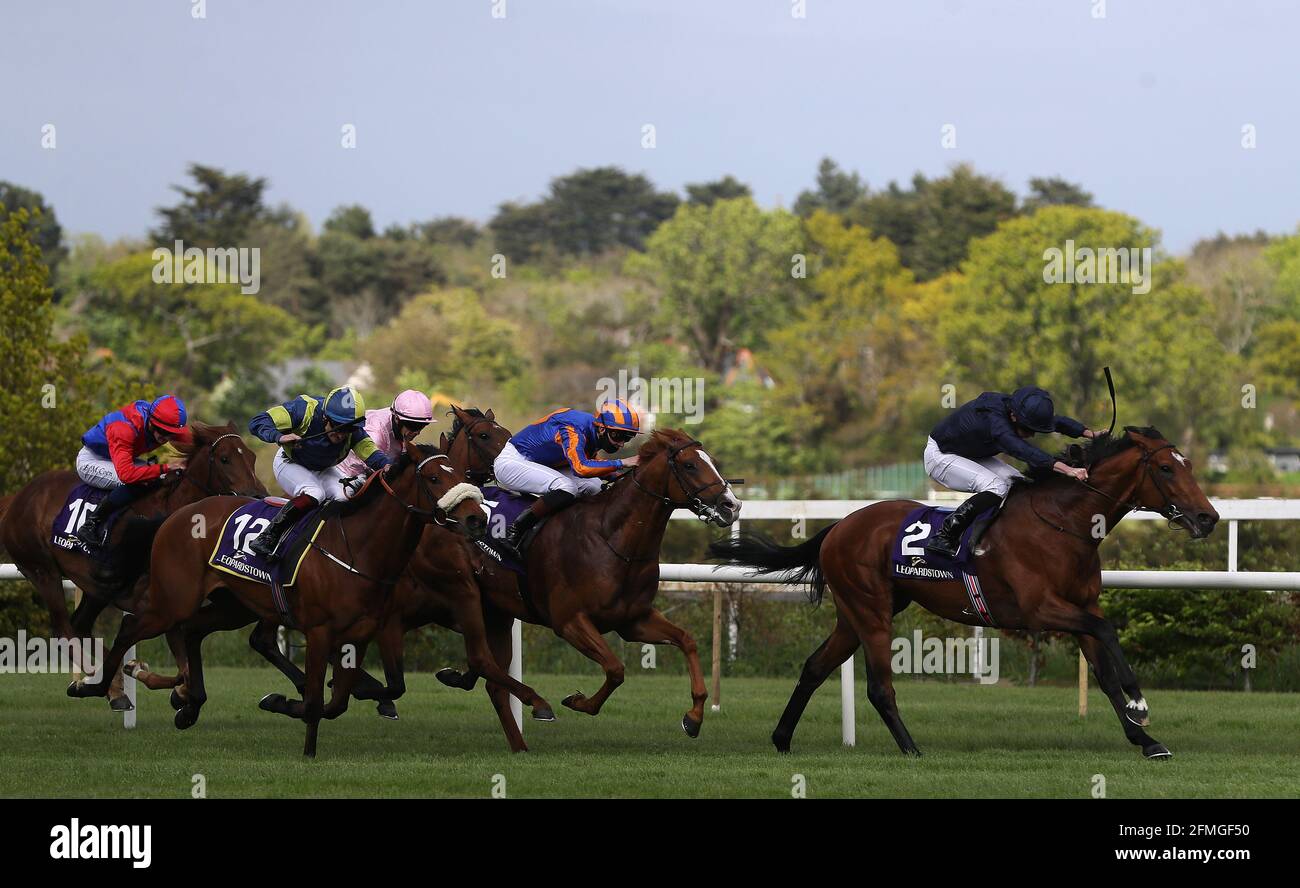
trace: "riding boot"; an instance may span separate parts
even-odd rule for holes
[[[111,490],[104,498],[85,518],[82,524],[71,535],[81,542],[93,553],[102,548],[106,542],[105,536],[108,518],[114,513],[135,499],[139,491],[128,485],[122,485]]]
[[[317,501],[311,496],[301,495],[288,501],[272,519],[270,523],[249,545],[250,551],[264,560],[270,560],[283,534],[303,512]]]
[[[987,509],[997,505],[1001,498],[999,494],[991,491],[982,491],[970,497],[958,506],[945,520],[938,534],[928,541],[924,548],[928,554],[952,560],[957,557],[963,532],[978,515]]]
[[[573,494],[562,490],[551,490],[533,502],[528,510],[520,514],[507,530],[505,538],[499,542],[500,548],[516,561],[522,561],[523,557],[520,547],[525,536],[542,518],[559,511],[571,504],[576,498]]]

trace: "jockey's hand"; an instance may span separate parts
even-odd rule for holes
[[[163,465],[163,473],[166,474],[182,472],[185,468],[184,463],[168,462]]]
[[[1082,437],[1091,439],[1098,437],[1099,433],[1094,430],[1089,429],[1085,428],[1082,433]]]
[[[277,443],[284,444],[290,444],[301,440],[301,436],[292,433],[288,433],[280,436]]]
[[[639,465],[639,455],[633,455],[633,456],[625,458],[622,461],[624,467],[634,467]]]
[[[1057,461],[1053,466],[1054,471],[1073,478],[1079,481],[1088,481],[1088,476],[1087,469],[1082,467],[1072,467],[1061,461]]]

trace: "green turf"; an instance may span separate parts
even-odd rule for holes
[[[255,709],[262,693],[288,689],[273,671],[213,668],[208,681],[210,700],[198,725],[184,733],[174,730],[165,692],[142,692],[138,728],[128,733],[102,700],[71,700],[62,693],[67,677],[0,675],[0,796],[188,797],[194,774],[204,774],[208,797],[489,796],[497,774],[510,797],[790,797],[794,774],[805,776],[808,797],[1090,797],[1094,775],[1104,775],[1107,797],[1297,797],[1300,788],[1300,694],[1152,691],[1153,735],[1176,753],[1172,761],[1148,762],[1126,742],[1104,698],[1094,689],[1087,719],[1078,719],[1073,688],[983,687],[966,683],[899,682],[899,707],[925,757],[903,758],[859,690],[857,749],[840,746],[839,682],[830,680],[810,704],[789,756],[776,755],[767,739],[793,681],[747,678],[724,681],[722,712],[707,712],[701,737],[691,741],[677,725],[689,699],[685,678],[633,672],[596,719],[561,708],[558,701],[573,689],[595,690],[595,676],[528,676],[559,711],[557,723],[525,725],[530,754],[510,756],[484,693],[445,689],[426,673],[411,676],[398,723],[379,719],[370,704],[357,704],[340,720],[322,724],[318,760],[302,760],[302,724]]]

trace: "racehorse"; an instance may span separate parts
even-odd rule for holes
[[[583,499],[545,521],[525,554],[527,575],[522,585],[506,570],[490,565],[478,578],[488,612],[494,609],[506,619],[489,618],[492,646],[498,657],[508,656],[510,618],[547,626],[603,669],[606,681],[591,698],[576,692],[561,702],[570,709],[596,716],[612,692],[624,681],[624,665],[601,635],[614,630],[627,641],[673,645],[681,649],[688,663],[693,704],[681,721],[683,729],[692,739],[700,733],[707,694],[694,638],[652,606],[659,582],[659,552],[668,520],[675,509],[686,508],[718,528],[732,525],[742,506],[700,442],[677,430],[656,430],[639,450],[639,466],[626,472],[596,496]],[[439,580],[419,555],[408,566],[408,576],[418,588],[436,589]],[[449,668],[437,673],[444,684],[469,690],[480,675],[472,666],[465,674]],[[523,742],[503,706],[504,697],[492,698],[513,749]]]
[[[456,521],[472,535],[482,535],[486,522],[480,506],[482,496],[434,450],[410,444],[388,470],[373,474],[355,498],[341,505],[320,529],[298,571],[289,602],[289,616],[307,637],[305,694],[302,701],[285,701],[283,712],[306,722],[305,756],[315,756],[320,718],[336,717],[344,711],[357,670],[348,667],[337,674],[329,707],[323,704],[326,664],[345,644],[360,663],[367,644],[380,625],[390,590],[414,549],[427,521]],[[212,539],[192,533],[192,526],[223,527],[228,517],[249,500],[239,497],[213,497],[173,513],[158,531],[152,554],[148,590],[135,601],[135,612],[125,616],[106,662],[114,670],[128,647],[184,623],[188,671],[184,677],[189,696],[176,718],[194,723],[205,700],[200,641],[212,628],[237,628],[249,622],[249,612],[264,621],[280,617],[270,586],[219,571],[208,564]],[[68,687],[70,697],[104,695],[106,684],[82,681]]]
[[[124,609],[142,586],[153,536],[164,517],[185,506],[216,494],[263,496],[267,492],[255,474],[255,459],[233,425],[214,426],[192,421],[192,445],[174,444],[185,457],[185,471],[155,484],[151,490],[125,507],[112,529],[104,550],[112,556],[110,568],[80,548],[69,550],[53,545],[50,536],[70,493],[81,481],[74,471],[58,470],[42,473],[14,495],[0,501],[0,548],[7,552],[25,578],[37,589],[49,614],[53,631],[63,639],[85,639],[92,633],[95,619],[110,602]],[[66,577],[85,593],[77,610],[69,617],[62,581]],[[179,665],[184,663],[184,650],[178,635],[167,638]],[[120,674],[114,674],[112,698],[130,706],[120,691]]]
[[[1082,447],[1074,444],[1061,459],[1088,468],[1089,482],[1079,482],[1056,473],[1034,483],[1014,485],[1001,514],[979,542],[978,575],[992,623],[1001,628],[1068,632],[1076,636],[1100,686],[1113,705],[1126,736],[1148,758],[1167,758],[1171,752],[1142,729],[1150,724],[1149,706],[1119,645],[1117,633],[1098,605],[1101,587],[1100,538],[1132,510],[1153,510],[1197,539],[1210,535],[1219,517],[1193,477],[1190,462],[1154,428],[1126,427],[1121,437],[1100,436]],[[931,612],[958,623],[981,625],[962,580],[936,581],[891,576],[891,548],[903,518],[919,503],[895,500],[865,506],[800,545],[786,548],[754,534],[712,542],[711,555],[770,574],[793,569],[794,582],[809,583],[811,600],[820,601],[828,585],[833,591],[838,620],[832,633],[806,661],[801,676],[771,738],[778,751],[788,753],[795,728],[811,696],[831,672],[862,646],[866,653],[868,697],[904,754],[921,754],[898,714],[891,674],[892,617],[914,600]]]

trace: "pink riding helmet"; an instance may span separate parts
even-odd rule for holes
[[[429,398],[421,392],[414,390],[407,390],[399,394],[394,401],[391,409],[394,417],[398,420],[426,424],[434,422],[432,404]]]

